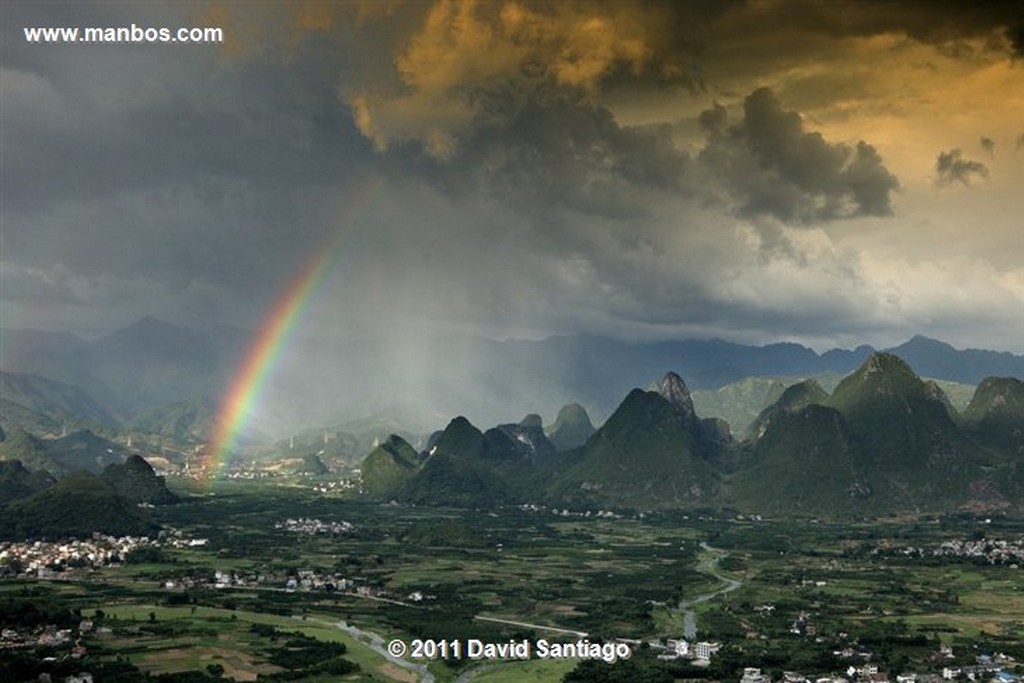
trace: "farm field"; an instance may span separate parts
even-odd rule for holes
[[[1020,539],[1024,522],[1007,518],[980,520],[967,515],[938,518],[865,520],[849,524],[772,520],[681,513],[597,515],[595,511],[511,509],[484,511],[403,507],[320,496],[302,488],[224,484],[211,493],[157,510],[167,538],[192,539],[193,544],[163,544],[158,554],[98,569],[57,572],[48,580],[9,578],[0,583],[0,599],[9,609],[28,610],[29,604],[94,622],[94,628],[79,639],[91,666],[131,666],[140,675],[179,681],[189,674],[237,680],[362,681],[560,681],[580,667],[644,668],[678,679],[733,680],[744,666],[819,675],[842,671],[857,661],[836,653],[865,650],[883,671],[935,672],[939,647],[951,648],[948,663],[971,665],[979,652],[1024,659],[1024,593],[1016,564],[934,554],[941,544],[956,540]],[[463,657],[386,658],[384,646],[395,639],[410,647],[418,640],[503,642],[542,639],[554,641],[632,642],[635,655],[630,663],[534,658],[525,662]],[[682,637],[690,619],[693,639],[722,645],[708,667],[656,660],[658,642]],[[288,518],[349,525],[340,533],[303,532],[281,525]]]

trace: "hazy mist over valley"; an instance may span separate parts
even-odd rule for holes
[[[821,354],[797,344],[750,346],[717,340],[635,343],[590,336],[563,336],[537,340],[490,340],[474,335],[417,338],[414,359],[395,355],[368,341],[339,344],[294,338],[269,374],[245,427],[256,440],[283,439],[298,431],[332,428],[360,419],[386,418],[416,433],[427,434],[459,414],[482,426],[516,421],[527,413],[538,413],[549,423],[566,403],[580,402],[600,424],[631,388],[648,386],[669,368],[682,374],[706,416],[727,417],[729,388],[749,378],[775,378],[784,385],[815,375],[830,388],[867,358],[872,349],[864,345],[854,350],[831,349]],[[6,331],[5,371],[51,378],[79,388],[100,404],[108,419],[127,426],[144,414],[188,401],[207,411],[208,430],[255,333],[226,328],[199,330],[182,328],[147,317],[123,329],[89,342],[71,335],[51,335],[28,330]],[[919,336],[894,349],[922,375],[963,385],[967,398],[983,376],[1024,374],[1024,360],[1017,355],[987,351],[964,351]],[[742,432],[743,424],[732,424],[733,431]]]

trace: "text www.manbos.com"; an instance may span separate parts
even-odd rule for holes
[[[218,27],[184,27],[176,29],[165,27],[142,27],[133,23],[129,26],[111,27],[23,27],[25,42],[34,43],[222,43],[224,38],[223,29]]]

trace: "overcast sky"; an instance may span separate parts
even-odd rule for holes
[[[502,338],[585,332],[632,340],[719,337],[742,342],[798,341],[812,346],[893,345],[919,333],[967,346],[1024,352],[1024,21],[1018,3],[780,2],[639,3],[530,2],[2,3],[2,325],[100,335],[147,314],[182,325],[257,328],[280,293],[324,245],[337,244],[337,259],[302,319],[302,334],[329,339],[458,331]],[[225,29],[223,45],[62,45],[26,43],[25,26],[130,26],[216,26]]]

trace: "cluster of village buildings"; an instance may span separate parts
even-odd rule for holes
[[[73,660],[79,660],[87,654],[87,647],[81,643],[81,638],[92,633],[110,633],[110,629],[105,627],[95,628],[92,619],[82,619],[75,629],[59,628],[53,624],[43,625],[31,629],[3,627],[0,631],[0,650],[40,647],[63,651],[61,658],[67,657]],[[67,676],[59,676],[55,678],[48,673],[41,673],[37,679],[41,683],[93,683],[93,675],[87,671]],[[56,653],[48,657],[43,661],[57,661]]]
[[[652,640],[647,643],[653,651],[660,651],[659,659],[669,661],[680,659],[693,660],[694,664],[700,666],[709,664],[712,657],[722,649],[722,643],[712,641],[703,641],[692,643],[684,639],[670,639],[663,642],[659,640]]]
[[[976,655],[974,664],[957,666],[953,664],[956,658],[950,645],[942,645],[932,659],[936,664],[935,670],[926,673],[905,672],[892,677],[870,661],[873,656],[869,651],[848,647],[833,651],[832,655],[847,660],[860,660],[859,664],[849,666],[837,673],[810,677],[798,672],[785,672],[781,678],[773,679],[759,668],[745,668],[739,683],[946,683],[950,681],[968,681],[980,683],[1021,683],[1018,663],[1013,657],[1000,653],[993,655]],[[685,639],[648,640],[651,651],[659,652],[658,658],[665,661],[690,660],[695,666],[708,666],[712,657],[722,649],[721,643],[712,641],[690,642]],[[815,637],[816,629],[806,613],[801,613],[793,623],[790,632],[803,637]],[[754,609],[766,613],[774,612],[773,605],[763,605]],[[635,641],[629,641],[632,646],[640,645]]]
[[[259,480],[275,478],[279,476],[278,473],[263,469],[247,469],[243,470],[232,470],[227,475],[227,479],[252,480]]]
[[[57,572],[75,568],[96,568],[113,563],[120,563],[129,552],[137,548],[158,544],[153,539],[132,536],[116,537],[94,534],[89,539],[54,542],[37,541],[31,542],[0,542],[0,573],[32,575],[47,579]]]
[[[1015,569],[1024,564],[1024,540],[982,539],[978,540],[950,540],[942,542],[938,547],[930,549],[912,546],[892,546],[874,549],[875,554],[885,553],[909,557],[946,557],[985,561],[990,564],[1005,565]]]
[[[80,644],[79,639],[94,630],[94,622],[89,619],[82,619],[75,629],[59,629],[54,624],[42,625],[31,629],[4,627],[0,630],[0,649],[18,648],[32,646],[59,648],[71,646],[70,657],[78,659],[86,653],[85,647]],[[105,628],[95,630],[109,633],[111,629]]]
[[[242,572],[216,570],[213,574],[184,575],[164,580],[162,587],[167,590],[185,590],[197,588],[229,589],[242,588],[289,592],[301,591],[335,591],[358,595],[364,597],[376,597],[384,594],[382,590],[364,585],[356,585],[355,580],[336,573],[321,573],[308,568],[291,573],[277,572],[262,570],[258,571]]]
[[[992,564],[1004,564],[1014,566],[1019,566],[1024,563],[1024,540],[1009,541],[996,539],[972,541],[952,540],[943,542],[939,547],[933,551],[933,555],[975,558],[983,558]]]
[[[336,492],[349,491],[357,488],[357,484],[351,479],[345,479],[338,481],[331,481],[318,484],[313,487],[313,490],[318,493],[332,493]]]
[[[1011,658],[1000,655],[995,657],[983,655],[977,658],[977,664],[963,667],[944,667],[939,671],[924,673],[913,672],[898,674],[893,678],[887,673],[879,670],[877,665],[868,664],[848,667],[842,674],[819,677],[810,677],[798,672],[784,672],[782,678],[775,681],[759,668],[746,667],[739,683],[943,683],[947,681],[964,679],[984,683],[1019,683],[1019,676],[1005,669],[1017,666],[1016,662]]]
[[[237,480],[248,481],[291,478],[314,478],[318,475],[304,474],[293,474],[254,466],[235,468],[223,475],[230,480]],[[357,469],[351,478],[315,483],[312,489],[318,493],[336,493],[356,490],[363,494],[360,484],[359,472]],[[165,469],[157,470],[156,475],[161,476],[195,480],[206,480],[209,476],[209,472],[204,468],[200,467],[186,468],[171,470]]]
[[[622,515],[613,512],[609,510],[603,510],[593,511],[589,510],[577,511],[572,511],[568,509],[550,508],[550,513],[555,516],[581,518],[590,518],[623,519]],[[517,505],[517,508],[522,511],[538,513],[547,513],[549,509],[548,506],[529,503]]]
[[[313,518],[301,518],[295,519],[289,518],[275,523],[274,528],[296,533],[314,534],[344,534],[352,532],[355,528],[352,523],[345,521],[330,521],[326,522]]]
[[[96,533],[87,539],[73,539],[54,542],[40,541],[14,542],[0,542],[0,575],[27,575],[39,578],[53,578],[70,570],[82,568],[93,569],[123,562],[127,555],[134,550],[146,547],[192,547],[206,545],[207,539],[190,539],[179,532],[162,533],[159,539],[137,536],[117,537]]]
[[[739,683],[943,683],[954,680],[976,681],[982,683],[1020,683],[1020,677],[1008,670],[1016,667],[1017,663],[1013,658],[1000,654],[995,656],[981,655],[976,658],[976,664],[958,667],[946,666],[934,672],[924,673],[911,672],[898,674],[893,678],[874,664],[866,663],[859,666],[850,666],[838,674],[810,677],[798,672],[785,671],[781,678],[774,679],[759,668],[749,667],[744,669]],[[706,642],[690,643],[683,639],[669,639],[664,642],[656,640],[649,643],[651,649],[665,651],[657,657],[663,660],[687,659],[700,666],[708,665],[712,656],[720,650],[721,646],[718,642]],[[947,646],[942,646],[935,660],[953,659],[952,650]],[[851,657],[866,654],[843,650],[834,652],[838,656]]]

